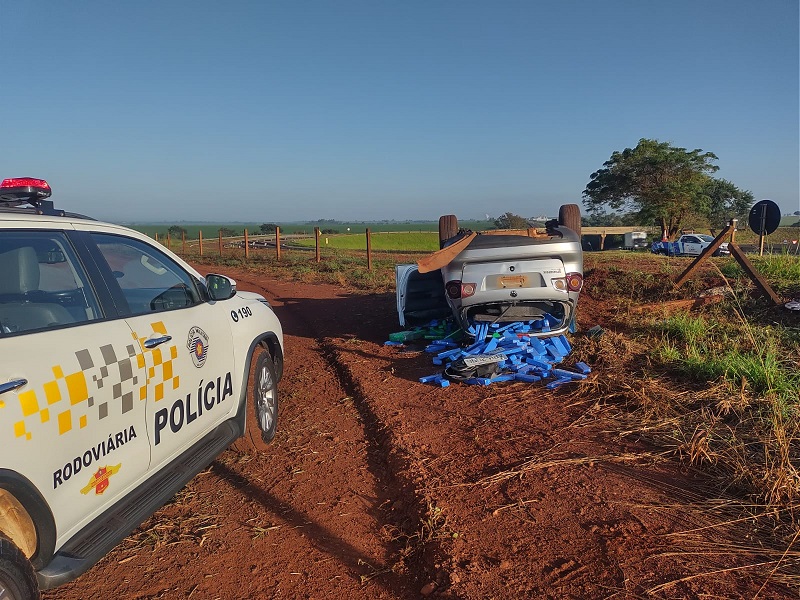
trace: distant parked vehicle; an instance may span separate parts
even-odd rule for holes
[[[675,242],[663,241],[657,241],[652,244],[651,249],[653,253],[671,256],[679,256],[683,255],[694,256],[698,256],[713,242],[715,238],[709,235],[701,234],[685,234],[680,236]],[[730,253],[727,242],[723,242],[713,255],[718,256],[729,255]]]
[[[647,233],[643,231],[635,231],[633,232],[628,232],[624,234],[623,249],[634,250],[643,249],[647,247]]]

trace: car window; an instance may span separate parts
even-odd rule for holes
[[[135,315],[191,307],[203,301],[193,277],[170,258],[156,248],[133,238],[107,234],[91,233],[92,237],[112,272],[128,304],[130,315]]]
[[[684,239],[684,243],[699,243],[700,241],[697,237],[691,236],[686,236]]]
[[[22,332],[66,326],[101,318],[98,301],[84,270],[65,234],[57,231],[14,231],[2,230],[0,234],[0,317],[0,335],[13,335]]]
[[[700,239],[705,242],[711,242],[715,239],[712,236],[708,235],[699,235]]]

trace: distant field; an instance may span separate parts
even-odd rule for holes
[[[782,227],[789,227],[795,225],[796,223],[800,223],[800,216],[796,215],[792,215],[790,216],[785,216],[781,218],[780,225]]]
[[[376,251],[417,251],[432,252],[439,249],[438,228],[437,231],[417,232],[387,232],[371,233],[371,248]],[[321,234],[320,239],[320,245],[324,248],[355,250],[364,250],[366,246],[366,237],[364,233],[359,234],[335,235]],[[314,247],[314,237],[297,240],[293,242],[298,245]]]
[[[321,233],[321,244],[323,248],[350,250],[366,250],[365,230],[370,228],[372,247],[374,251],[421,252],[438,250],[438,222],[420,223],[345,223],[320,226],[321,231],[329,229],[337,233]],[[180,224],[186,231],[187,241],[197,240],[199,231],[203,231],[203,239],[211,242],[217,239],[220,228],[229,229],[241,238],[246,228],[250,236],[261,235],[259,225],[254,223],[240,223],[218,224],[205,223],[201,224]],[[791,242],[800,238],[800,227],[782,226],[766,238],[766,246],[775,249],[784,246],[783,241],[788,241],[786,247],[791,246]],[[158,235],[158,239],[165,242],[169,224],[134,224],[129,226],[151,237]],[[280,225],[283,235],[301,234],[313,236],[315,224],[293,224]],[[758,242],[758,236],[746,226],[736,232],[736,241],[740,244],[751,245]],[[490,222],[460,221],[460,226],[478,231],[489,229]],[[606,240],[606,249],[621,247],[622,235],[610,235]],[[314,247],[313,237],[296,239],[291,242],[303,246]],[[600,242],[585,236],[584,243],[591,242],[595,248]],[[179,240],[176,236],[172,236],[173,244]]]
[[[333,230],[333,234],[363,234],[368,227],[373,232],[438,232],[438,220],[428,222],[372,222],[328,223],[324,222],[308,223],[278,223],[283,234],[313,234],[314,228],[318,226],[321,230]],[[157,233],[159,238],[166,237],[168,229],[172,226],[182,227],[186,232],[187,238],[197,239],[198,233],[202,231],[204,238],[216,238],[220,229],[225,228],[233,231],[238,236],[243,235],[243,231],[247,229],[249,235],[261,235],[260,227],[265,221],[258,223],[253,222],[247,223],[176,223],[146,224],[130,223],[124,224],[153,238]],[[460,226],[475,230],[481,230],[488,229],[492,224],[488,221],[474,221],[466,220],[460,222]]]

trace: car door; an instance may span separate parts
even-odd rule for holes
[[[68,231],[0,229],[0,427],[3,443],[1,469],[23,475],[38,489],[54,512],[59,544],[132,489],[146,474],[151,454],[145,427],[145,403],[134,393],[145,374],[138,361],[139,353],[126,320],[107,315],[102,305],[102,282],[92,281],[92,272],[85,269]]]
[[[239,389],[241,375],[234,373],[234,353],[229,312],[219,303],[208,302],[195,277],[156,245],[128,236],[92,232],[92,238],[118,285],[128,311],[127,321],[133,333],[133,338],[141,354],[140,365],[146,372],[139,388],[139,398],[147,400],[146,428],[151,443],[152,468],[156,469],[173,459],[221,422],[235,413],[238,407],[234,391]]]
[[[437,270],[425,273],[419,273],[417,264],[400,264],[395,266],[397,308],[400,326],[407,327],[428,323],[433,319],[444,318],[452,314],[446,300],[441,271]]]
[[[689,255],[695,256],[700,254],[703,246],[701,241],[698,237],[694,236],[683,236],[683,253]]]

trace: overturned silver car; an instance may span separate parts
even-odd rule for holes
[[[562,334],[573,329],[579,294],[583,284],[583,261],[580,237],[580,211],[578,205],[562,205],[558,220],[548,222],[544,232],[534,229],[475,233],[458,229],[456,219],[452,214],[439,218],[441,251],[415,265],[400,265],[396,266],[397,302],[400,324],[405,327],[424,324],[434,319],[453,315],[462,329],[472,336],[488,331],[481,325],[529,321],[532,325],[531,335],[542,337]]]

